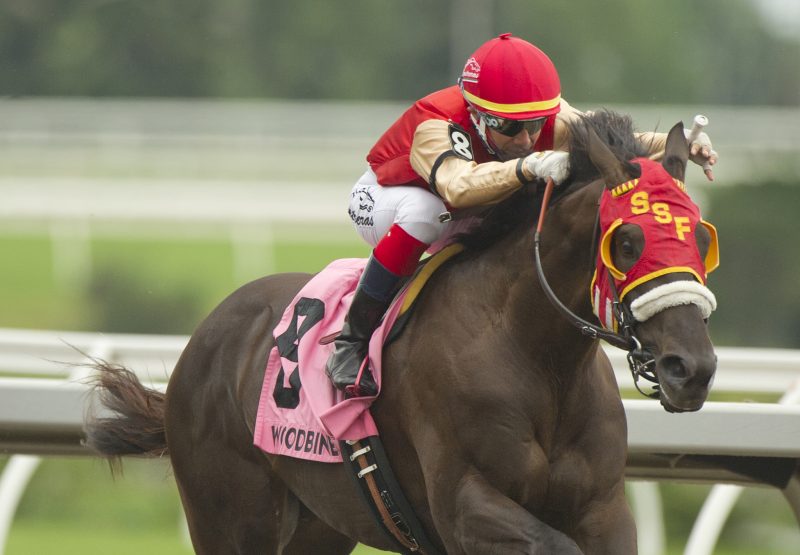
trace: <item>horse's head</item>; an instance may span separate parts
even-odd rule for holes
[[[590,159],[599,170],[606,186],[600,205],[601,240],[598,248],[597,267],[592,286],[594,311],[606,327],[626,327],[654,359],[654,371],[660,386],[660,401],[666,410],[678,412],[698,410],[706,400],[716,369],[716,358],[707,330],[707,319],[716,306],[714,296],[705,285],[706,277],[718,264],[717,239],[713,226],[701,220],[699,210],[686,193],[683,183],[689,151],[680,123],[670,130],[662,165],[644,158],[620,160],[594,132],[590,132],[588,150]]]

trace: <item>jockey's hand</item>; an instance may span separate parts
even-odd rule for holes
[[[700,132],[690,146],[690,160],[703,167],[704,172],[710,182],[714,180],[713,173],[711,167],[718,161],[718,154],[713,149],[709,136],[704,132]],[[691,129],[684,129],[684,133],[688,139]]]
[[[552,178],[556,186],[564,181],[568,175],[569,171],[568,153],[560,151],[543,151],[530,154],[524,159],[524,163],[528,171],[536,177],[543,179]]]

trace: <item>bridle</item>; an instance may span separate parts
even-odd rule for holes
[[[561,302],[548,284],[541,262],[540,249],[540,235],[546,211],[554,186],[553,178],[548,178],[542,201],[541,210],[534,237],[535,262],[538,277],[543,290],[551,304],[574,326],[583,334],[591,338],[605,341],[611,345],[627,351],[627,359],[636,389],[644,396],[655,399],[660,398],[660,389],[658,379],[655,373],[655,357],[643,347],[634,332],[637,321],[628,306],[621,302],[615,287],[612,308],[618,324],[618,332],[612,331],[584,320],[573,312]],[[653,392],[647,392],[642,389],[639,383],[640,378],[653,383]]]

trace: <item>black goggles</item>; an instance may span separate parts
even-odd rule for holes
[[[546,117],[524,120],[516,120],[504,118],[481,112],[479,113],[486,126],[503,135],[513,137],[520,133],[523,129],[529,134],[534,134],[540,131],[543,127],[547,119]]]

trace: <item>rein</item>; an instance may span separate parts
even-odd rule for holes
[[[654,371],[655,359],[651,353],[644,349],[634,333],[634,328],[637,322],[626,305],[619,300],[615,290],[615,299],[613,309],[622,334],[606,329],[586,321],[574,313],[560,301],[549,285],[542,266],[540,251],[540,233],[543,226],[545,215],[554,186],[553,178],[548,178],[543,197],[540,214],[534,237],[535,260],[537,273],[542,288],[551,304],[574,326],[585,336],[605,341],[611,345],[626,351],[628,364],[637,390],[643,395],[650,398],[657,399],[660,395],[658,379]],[[642,390],[639,384],[640,377],[655,384],[654,391],[649,393]]]

